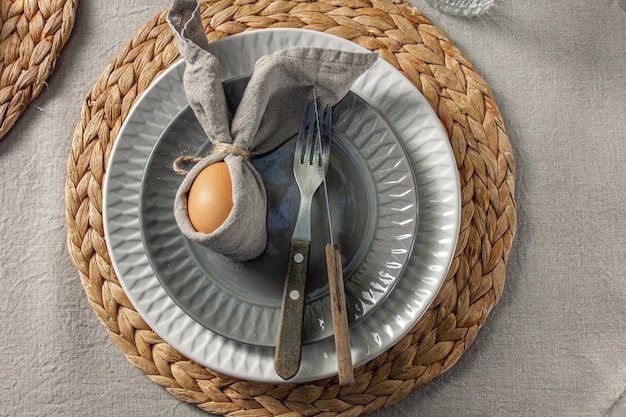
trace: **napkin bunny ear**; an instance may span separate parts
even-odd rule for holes
[[[295,48],[278,51],[259,59],[230,125],[219,62],[207,49],[208,43],[200,17],[199,4],[194,0],[175,0],[167,18],[176,36],[181,54],[185,61],[184,86],[191,107],[209,139],[221,152],[204,158],[187,174],[177,192],[174,207],[177,224],[187,238],[238,261],[253,259],[264,251],[267,240],[266,218],[267,200],[265,189],[260,176],[246,156],[271,152],[297,132],[304,101],[312,99],[312,92],[315,88],[318,102],[334,105],[347,93],[354,80],[377,60],[377,53],[354,53],[313,48]],[[214,231],[207,234],[196,231],[189,220],[187,195],[199,173],[211,164],[222,161],[227,163],[232,184],[233,207],[225,222]]]
[[[214,143],[233,143],[230,133],[228,109],[221,81],[221,67],[217,58],[208,51],[209,45],[201,20],[199,3],[195,0],[175,0],[167,16],[167,20],[175,35],[180,53],[186,64],[183,78],[187,98],[196,117],[210,139]]]
[[[279,50],[271,54],[259,58],[255,64],[252,76],[245,90],[240,104],[233,118],[231,132],[235,145],[249,149],[253,155],[265,154],[279,146],[296,133],[305,101],[313,102],[313,89],[318,102],[335,105],[347,94],[354,80],[371,66],[377,59],[377,53],[354,53],[328,49],[308,47],[298,47]]]

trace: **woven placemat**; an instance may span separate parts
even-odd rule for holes
[[[386,0],[333,0],[317,1],[221,0],[202,3],[203,19],[210,41],[248,30],[281,27],[313,29],[346,38],[378,53],[407,76],[422,92],[438,115],[449,135],[458,166],[462,190],[462,214],[459,241],[450,270],[439,294],[417,325],[392,348],[356,370],[354,386],[341,388],[336,377],[310,383],[273,385],[239,380],[202,367],[190,361],[165,342],[149,328],[132,306],[116,277],[106,248],[102,220],[102,184],[112,146],[123,122],[136,99],[160,73],[179,58],[177,48],[163,11],[144,26],[105,70],[85,100],[69,157],[66,196],[69,253],[78,270],[90,303],[112,338],[130,362],[177,398],[214,414],[259,416],[274,415],[362,415],[392,404],[452,367],[468,348],[501,296],[505,278],[505,266],[515,232],[516,212],[513,196],[514,159],[504,125],[490,88],[448,36],[408,3]]]
[[[70,36],[74,23],[78,0],[23,1],[7,0],[0,0],[0,124],[0,140],[4,137],[27,107],[41,92],[48,78],[53,72],[58,56]]]

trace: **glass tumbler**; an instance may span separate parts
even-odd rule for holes
[[[426,0],[429,4],[445,13],[460,16],[476,16],[484,12],[494,4],[494,0]]]

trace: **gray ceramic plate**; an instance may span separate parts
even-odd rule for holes
[[[181,154],[208,155],[212,147],[190,108],[186,107],[170,124],[156,143],[144,173],[140,203],[141,228],[147,254],[155,274],[172,299],[189,315],[205,327],[227,338],[259,346],[275,346],[290,241],[297,215],[300,195],[292,171],[295,138],[268,154],[252,160],[264,183],[268,197],[268,247],[261,256],[249,262],[234,262],[186,239],[178,228],[173,215],[174,196],[183,178],[172,171],[172,160]],[[417,223],[416,187],[410,164],[402,146],[384,119],[361,99],[350,92],[333,110],[333,138],[327,182],[335,242],[341,246],[349,321],[354,323],[363,318],[383,300],[405,268],[412,249]],[[312,209],[312,239],[303,334],[303,342],[308,343],[331,337],[333,333],[324,248],[329,239],[323,193],[321,188],[315,196]],[[241,99],[248,77],[225,83],[232,114]]]
[[[105,233],[113,267],[128,297],[146,322],[166,341],[186,356],[207,367],[241,379],[278,383],[283,380],[274,372],[274,348],[244,343],[210,329],[200,323],[176,302],[164,287],[150,261],[156,258],[148,240],[145,214],[170,216],[168,207],[156,206],[148,210],[141,203],[144,174],[150,170],[148,162],[156,161],[155,145],[182,115],[187,103],[182,83],[183,62],[174,65],[158,78],[136,103],[120,131],[110,158],[105,181],[103,210]],[[354,365],[361,364],[377,356],[406,334],[428,308],[444,280],[454,252],[460,220],[460,193],[456,164],[446,135],[438,119],[421,94],[406,78],[383,60],[379,61],[353,84],[352,92],[383,119],[404,150],[417,191],[417,229],[409,224],[408,233],[416,231],[404,272],[370,311],[351,325],[352,353]],[[231,36],[210,45],[222,65],[224,82],[250,76],[255,59],[282,48],[297,46],[314,46],[362,52],[358,45],[333,36],[311,31],[287,29],[267,29]],[[301,370],[291,382],[312,380],[336,374],[336,359],[333,338],[322,337],[303,346]],[[377,181],[364,181],[366,187],[377,188]],[[336,144],[344,141],[338,134]],[[226,315],[220,319],[230,321]]]

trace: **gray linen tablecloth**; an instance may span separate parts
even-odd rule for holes
[[[429,7],[424,0],[412,1],[451,37],[492,87],[507,128],[517,163],[518,232],[510,255],[504,294],[474,343],[454,368],[394,406],[371,415],[376,416],[605,416],[626,389],[626,267],[626,44],[626,14],[615,0],[499,0],[487,16],[469,20],[446,16]],[[103,70],[146,21],[169,5],[169,1],[108,0],[80,2],[73,33],[46,88],[0,143],[0,295],[0,416],[202,416],[206,413],[171,396],[127,362],[90,307],[76,271],[66,251],[64,188],[68,153],[84,97]]]

